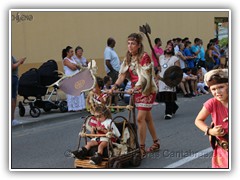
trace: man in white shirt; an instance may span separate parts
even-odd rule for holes
[[[120,68],[120,61],[118,56],[114,49],[116,42],[113,38],[109,37],[107,41],[107,47],[105,49],[104,54],[105,68],[107,75],[111,77],[112,79],[112,80],[113,85],[116,81],[117,80]]]

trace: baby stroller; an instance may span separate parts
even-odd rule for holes
[[[48,61],[42,64],[38,69],[34,68],[32,68],[23,74],[22,75],[19,80],[19,84],[18,95],[23,96],[24,100],[19,102],[19,115],[24,117],[25,113],[25,108],[23,104],[29,104],[30,108],[30,115],[35,118],[40,116],[41,113],[40,108],[41,108],[46,112],[52,111],[50,110],[53,109],[57,109],[59,108],[61,112],[67,112],[67,102],[65,101],[61,101],[57,100],[59,99],[57,92],[58,88],[56,85],[50,87],[48,86],[52,84],[61,78],[57,72],[58,68],[57,64],[55,60],[48,60]],[[53,96],[55,96],[55,98],[53,101]],[[49,97],[45,99],[46,95],[47,96]]]
[[[135,114],[135,109],[132,102],[132,97],[129,105],[125,106],[110,106],[107,108],[124,108],[129,111],[128,115],[128,119],[122,116],[117,116],[112,120],[115,124],[121,134],[121,135],[117,142],[113,143],[112,141],[108,141],[108,145],[105,149],[103,153],[103,160],[101,164],[95,165],[89,163],[90,157],[94,155],[97,150],[97,146],[91,148],[89,152],[88,151],[88,156],[84,159],[74,159],[74,167],[77,168],[121,168],[125,165],[130,163],[132,166],[136,167],[141,164],[141,158],[140,149],[138,141]],[[81,147],[81,139],[84,138],[86,145],[87,141],[87,138],[94,137],[108,137],[108,133],[106,134],[88,134],[91,130],[89,123],[92,116],[86,118],[84,123],[79,134],[79,140],[77,150]],[[73,157],[71,151],[66,151],[65,156]]]

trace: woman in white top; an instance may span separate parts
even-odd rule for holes
[[[83,54],[83,48],[79,46],[78,45],[75,49],[75,55],[73,56],[73,60],[78,64],[83,67],[87,67],[88,66],[88,62],[86,58],[82,56]],[[82,93],[80,96],[80,106],[83,108],[81,109],[86,109],[86,106],[85,93]]]
[[[80,67],[77,63],[72,57],[73,57],[74,52],[72,48],[73,47],[67,46],[66,48],[62,50],[63,66],[65,74],[69,76],[70,75],[77,74],[75,73],[79,72]],[[81,104],[82,95],[78,96],[73,96],[68,94],[66,95],[67,97],[68,111],[77,111],[81,110],[85,108],[86,107]]]
[[[83,67],[87,67],[88,66],[88,62],[86,58],[82,56],[83,54],[83,48],[79,46],[78,45],[75,49],[75,56],[73,56],[73,58],[77,63],[82,65]]]

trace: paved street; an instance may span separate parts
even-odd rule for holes
[[[39,118],[31,118],[26,112],[26,116],[20,118],[26,124],[12,128],[11,138],[12,155],[11,164],[12,168],[73,168],[73,159],[64,157],[64,152],[68,149],[76,150],[78,140],[78,133],[84,120],[80,118],[86,116],[85,112],[71,113],[59,113],[58,111],[42,114]],[[192,98],[184,98],[179,96],[177,103],[180,107],[173,119],[169,120],[163,120],[165,106],[161,104],[154,106],[152,111],[157,132],[158,135],[161,141],[161,151],[152,154],[148,154],[147,158],[143,160],[141,164],[138,168],[211,168],[211,151],[208,139],[202,132],[195,127],[194,122],[196,116],[205,101],[213,96],[210,95],[204,95]],[[150,146],[152,142],[149,132],[147,135],[146,146]],[[126,111],[113,115],[123,115],[127,117],[127,111]],[[125,168],[133,168],[129,166]],[[208,123],[211,121],[208,118]]]

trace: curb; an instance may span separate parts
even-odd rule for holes
[[[49,123],[52,123],[58,121],[66,121],[68,119],[72,119],[77,118],[82,119],[84,117],[88,116],[89,114],[88,112],[84,110],[85,111],[75,112],[70,112],[62,113],[58,112],[49,114],[43,114],[43,117],[34,118],[30,117],[29,116],[29,121],[27,120],[24,122],[18,125],[13,126],[11,127],[15,129],[18,128],[29,127],[33,126],[38,125]]]

